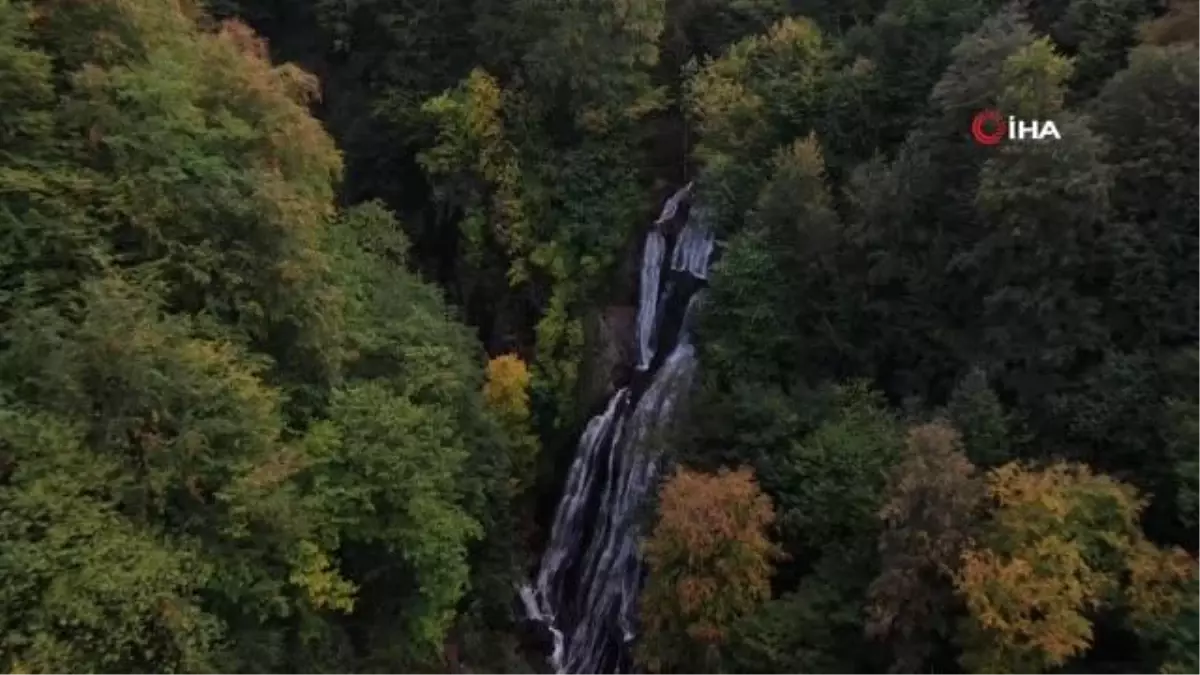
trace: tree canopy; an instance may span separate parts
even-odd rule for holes
[[[6,672],[532,672],[548,654],[520,612],[516,589],[534,572],[584,422],[621,386],[638,396],[652,378],[632,365],[643,239],[666,195],[694,180],[688,207],[718,238],[693,327],[699,374],[656,441],[664,471],[637,515],[644,574],[633,654],[653,672],[1195,672],[1199,642],[1197,592],[1200,88],[1196,0],[791,0],[0,0],[0,652]],[[1053,121],[1061,138],[985,146],[971,140],[973,116],[991,108],[1015,120]]]

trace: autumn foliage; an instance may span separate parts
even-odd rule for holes
[[[605,651],[604,670],[755,673],[1200,672],[1197,542],[1200,501],[1200,292],[1198,0],[293,0],[0,0],[0,673],[107,672],[539,672],[549,654],[549,635],[520,613],[517,589],[534,580],[560,506],[581,516],[572,550],[557,564],[558,624],[572,652],[582,641]],[[652,445],[685,469],[665,475],[659,503],[610,509],[634,416],[584,451],[591,478],[564,492],[562,479],[603,390],[624,387],[657,424]],[[629,372],[624,316],[644,290],[659,298],[655,353],[666,357],[686,317],[699,367],[688,391],[671,386],[671,407],[637,395],[660,371]],[[576,561],[592,547],[644,548],[645,593],[625,596],[639,611],[597,618],[577,642],[580,578],[598,571]],[[714,235],[703,280],[674,269],[687,250],[673,226],[655,289],[641,288],[637,253],[665,197],[692,180],[687,220]],[[981,147],[970,140],[970,120],[983,108],[1057,124],[1060,140]],[[699,287],[707,296],[690,318],[675,300]]]
[[[1045,672],[1088,650],[1094,637],[1093,618],[1100,611],[1126,608],[1137,621],[1171,621],[1195,596],[1184,590],[1195,575],[1195,564],[1181,551],[1160,550],[1146,540],[1138,524],[1144,504],[1134,488],[1077,464],[1059,464],[1035,471],[1014,462],[990,472],[987,490],[996,510],[979,544],[965,551],[955,582],[970,614],[963,635],[963,665],[972,672]]]
[[[658,522],[644,549],[650,577],[642,597],[643,634],[638,657],[649,670],[660,671],[665,664],[688,664],[701,669],[725,641],[730,625],[769,598],[773,558],[778,556],[778,549],[766,536],[776,517],[770,499],[761,491],[750,468],[733,471],[722,469],[715,475],[681,468],[662,486]]]
[[[505,354],[489,360],[486,371],[487,379],[484,390],[486,402],[495,409],[517,417],[527,417],[529,413],[528,387],[530,378],[527,367],[517,355]]]
[[[519,491],[529,484],[539,446],[536,436],[532,433],[529,393],[530,375],[525,363],[515,354],[504,354],[489,360],[486,369],[486,379],[483,392],[486,405],[495,416],[506,433],[506,438],[509,444],[512,473],[511,485],[514,492]]]

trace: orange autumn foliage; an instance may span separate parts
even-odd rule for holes
[[[767,531],[776,519],[770,499],[761,491],[750,468],[733,471],[723,469],[715,475],[679,468],[660,490],[659,520],[643,548],[650,574],[642,598],[643,635],[638,651],[639,662],[655,672],[665,663],[691,664],[698,669],[726,640],[730,625],[770,597],[770,579],[779,550],[767,537]]]

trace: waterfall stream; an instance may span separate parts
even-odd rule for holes
[[[637,320],[638,353],[639,357],[638,370],[644,371],[648,369],[655,352],[653,340],[656,326],[661,268],[666,246],[665,236],[655,226],[647,235],[644,246],[643,259],[640,277],[639,294],[639,302]]]
[[[642,376],[612,396],[603,412],[589,420],[581,436],[567,476],[541,563],[533,584],[522,587],[519,594],[528,618],[545,626],[554,640],[549,663],[559,673],[628,672],[632,666],[628,647],[636,636],[637,602],[643,574],[639,545],[643,500],[656,485],[661,457],[660,436],[672,419],[675,407],[692,383],[697,363],[690,330],[705,291],[697,289],[707,277],[714,235],[700,207],[690,209],[685,226],[672,234],[667,228],[679,218],[680,207],[690,199],[691,183],[669,198],[646,236],[641,267],[637,321],[638,371]],[[669,315],[678,321],[678,330],[671,336]],[[654,365],[657,353],[667,354]]]

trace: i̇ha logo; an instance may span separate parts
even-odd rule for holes
[[[976,114],[972,122],[971,133],[975,140],[982,145],[996,145],[1005,139],[1015,141],[1039,141],[1049,139],[1061,140],[1061,135],[1053,121],[1019,120],[1012,116],[1005,117],[997,110],[985,110]]]

